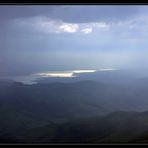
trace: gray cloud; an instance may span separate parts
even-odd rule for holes
[[[81,69],[116,68],[141,66],[144,58],[144,63],[148,63],[146,57],[147,53],[148,37],[147,33],[148,27],[148,11],[147,7],[137,6],[0,6],[0,75],[8,75],[25,74],[48,70]],[[63,27],[60,33],[55,33],[62,25]],[[94,22],[98,23],[94,27]]]
[[[38,6],[27,6],[23,5],[25,6],[0,6],[0,16],[1,20],[11,19],[37,16],[46,16],[52,18],[60,19],[64,21],[64,22],[75,23],[84,23],[88,22],[105,21],[120,20],[127,19],[135,15],[139,12],[139,6],[124,6],[120,5],[112,6],[114,5],[106,6],[93,5],[91,6],[84,5],[86,6],[81,5],[65,6],[56,6],[52,5]]]

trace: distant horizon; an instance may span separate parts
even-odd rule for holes
[[[11,80],[15,82],[20,82],[26,84],[34,84],[38,83],[38,80],[43,80],[48,82],[48,80],[52,80],[52,82],[61,82],[62,79],[62,82],[67,82],[67,80],[76,80],[81,81],[81,77],[83,81],[84,80],[87,80],[89,78],[89,80],[93,80],[94,79],[92,74],[94,73],[96,77],[98,73],[98,79],[99,77],[99,73],[102,74],[105,72],[107,75],[108,73],[108,77],[110,77],[110,74],[112,75],[113,74],[109,72],[111,72],[115,71],[116,72],[120,72],[116,74],[120,76],[126,75],[135,78],[148,78],[148,74],[138,73],[134,73],[136,72],[125,69],[121,69],[105,68],[101,68],[97,70],[88,69],[90,70],[82,69],[84,70],[70,70],[52,71],[43,71],[35,73],[23,75],[16,75],[4,76],[0,76],[1,81],[2,79]],[[85,78],[86,75],[90,77],[87,78],[87,77]],[[83,77],[84,75],[84,79]]]
[[[73,74],[87,73],[91,73],[99,71],[101,72],[102,71],[110,71],[115,70],[117,69],[113,69],[109,68],[111,69],[107,68],[109,69],[105,68],[104,69],[102,68],[98,70],[85,70],[87,69],[80,70],[76,69],[78,70],[71,70],[55,71],[46,71],[38,73],[34,73],[26,75],[10,76],[0,76],[0,78],[6,78],[11,79],[17,82],[23,82],[25,84],[32,84],[37,82],[32,82],[35,80],[39,78],[72,78],[77,76]]]

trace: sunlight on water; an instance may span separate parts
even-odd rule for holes
[[[16,76],[2,77],[0,78],[4,79],[2,78],[11,79],[17,82],[21,82],[25,84],[35,84],[37,83],[36,80],[42,78],[69,78],[76,77],[78,76],[74,74],[86,73],[90,73],[105,71],[110,71],[115,70],[117,69],[107,68],[103,68],[105,69],[93,70],[79,70],[63,71],[51,71],[39,73],[32,74],[25,76]]]
[[[51,71],[44,73],[38,73],[33,75],[37,75],[43,77],[75,77],[74,74],[75,73],[83,73],[96,72],[96,70],[75,70],[71,71]]]

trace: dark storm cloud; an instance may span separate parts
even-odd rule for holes
[[[48,7],[40,6],[24,5],[9,5],[11,6],[7,5],[1,5],[0,8],[0,19],[3,20],[13,19],[17,18],[30,17],[38,15],[45,15],[47,13],[51,13],[54,8],[50,6]]]
[[[61,6],[63,5],[57,6],[51,5],[37,6],[33,6],[29,5],[31,6],[0,6],[0,19],[2,20],[26,17],[41,16],[45,16],[56,19],[60,19],[64,21],[64,22],[77,23],[95,22],[98,21],[105,21],[120,20],[129,18],[135,15],[139,10],[138,6],[111,6],[113,5],[107,6],[99,6],[95,5],[89,6],[85,5],[87,6],[78,5],[80,6]]]
[[[126,19],[133,16],[137,13],[138,13],[138,8],[134,6],[99,6],[80,6],[74,7],[76,6],[72,6],[63,8],[57,10],[57,12],[53,11],[52,16],[56,18],[60,18],[65,21],[67,22],[76,23],[96,22],[101,21],[108,21],[119,20]],[[76,11],[75,12],[75,13],[72,12]]]

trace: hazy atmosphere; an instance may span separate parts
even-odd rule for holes
[[[143,143],[148,144],[148,45],[148,5],[49,5],[0,5],[0,144],[16,144],[21,143],[26,144],[80,144],[119,144],[124,143],[128,144]]]
[[[111,5],[103,6],[95,5],[89,6],[85,5],[58,5],[42,5],[44,6],[22,5],[16,6],[0,6],[0,71],[0,75],[24,75],[44,71],[76,70],[94,69],[97,70],[102,68],[125,69],[136,69],[144,72],[148,72],[146,65],[148,64],[147,52],[148,37],[147,33],[148,25],[148,6],[133,6],[123,5],[115,6]]]

